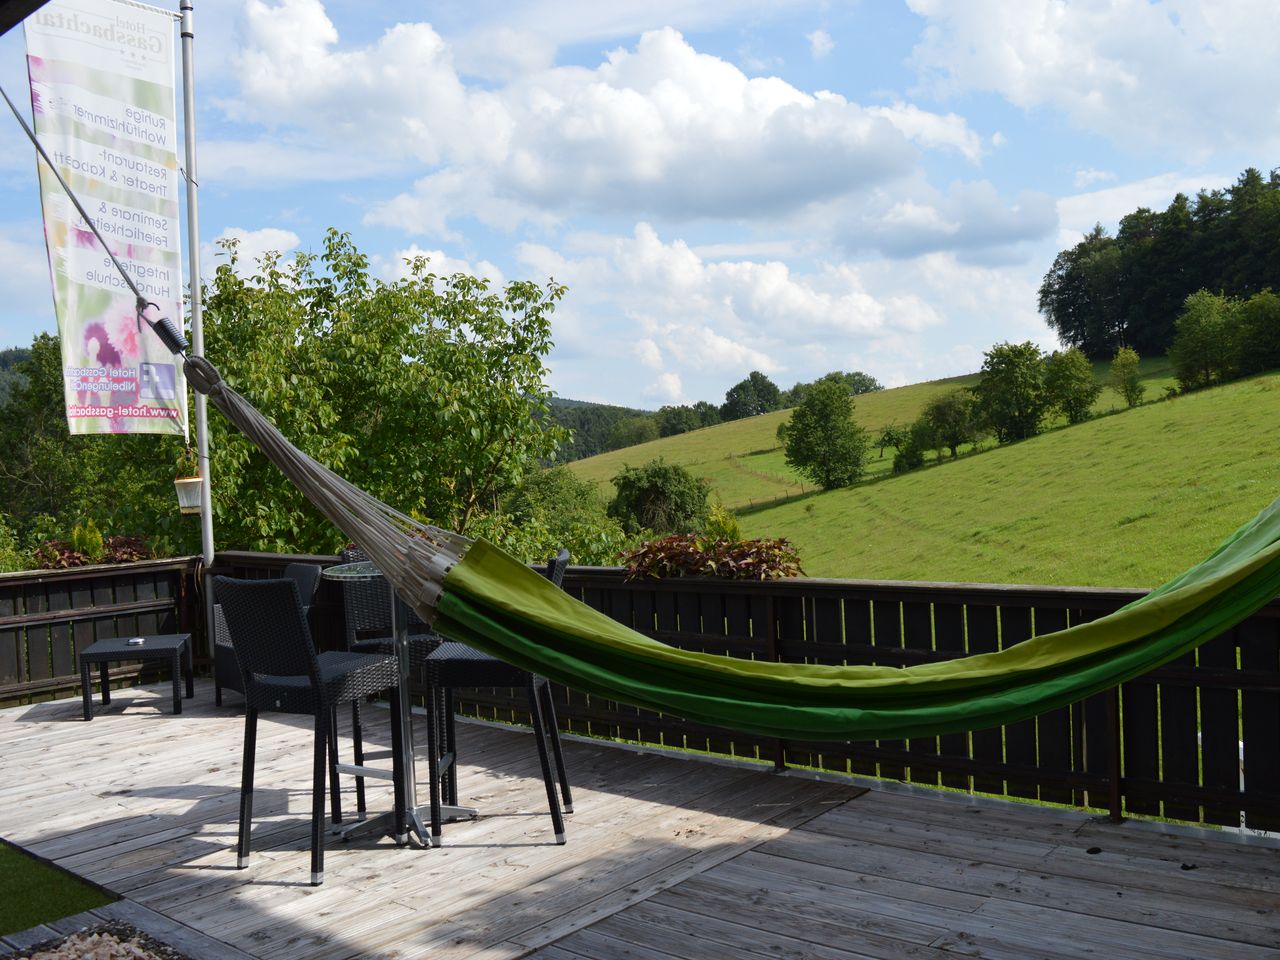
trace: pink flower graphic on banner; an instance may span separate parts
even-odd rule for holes
[[[77,225],[72,227],[73,240],[76,246],[80,247],[91,248],[97,244],[97,239],[92,230],[87,227],[82,227]]]
[[[128,363],[136,362],[139,358],[140,350],[138,340],[139,334],[136,315],[131,313],[126,313],[109,322],[108,332],[111,341],[121,353],[124,360]]]

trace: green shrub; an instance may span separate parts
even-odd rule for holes
[[[94,521],[90,518],[78,524],[73,528],[70,546],[72,550],[86,558],[88,563],[101,563],[105,556],[105,548],[102,534]]]
[[[11,572],[29,569],[31,565],[28,553],[22,549],[18,536],[11,526],[8,518],[0,513],[0,572]]]
[[[704,532],[708,538],[716,540],[738,541],[742,539],[741,527],[737,517],[718,500],[710,508]]]
[[[678,534],[642,543],[622,554],[628,568],[628,579],[703,576],[737,579],[769,580],[803,575],[796,549],[786,539],[714,540],[690,534]]]
[[[618,520],[627,533],[636,534],[648,529],[656,533],[700,533],[704,528],[708,515],[708,483],[679,465],[666,463],[661,457],[640,467],[627,467],[611,479],[617,492],[607,511],[609,516]]]

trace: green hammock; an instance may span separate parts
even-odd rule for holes
[[[783,738],[834,741],[916,737],[1008,724],[1071,703],[1135,677],[1183,655],[1235,625],[1280,594],[1280,499],[1238,530],[1205,561],[1127,607],[1098,620],[1034,638],[998,652],[903,668],[775,663],[685,651],[649,639],[576,600],[490,544],[417,523],[365,493],[296,449],[201,357],[186,358],[187,377],[300,488],[319,509],[371,557],[406,602],[443,633],[574,689],[708,724]]]

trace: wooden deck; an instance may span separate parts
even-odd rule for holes
[[[243,715],[233,706],[216,711],[206,684],[178,718],[169,714],[168,686],[120,691],[90,724],[81,720],[78,699],[0,711],[3,836],[180,923],[264,960],[296,958],[395,957],[681,960],[739,957],[914,960],[963,958],[1280,958],[1280,848],[1219,836],[1161,832],[1150,825],[1109,825],[1071,812],[850,786],[579,742],[565,742],[577,811],[568,818],[568,845],[554,846],[535,754],[527,734],[474,724],[461,726],[460,799],[484,810],[481,820],[448,826],[441,850],[399,849],[385,839],[329,843],[324,886],[307,886],[310,749],[306,726],[272,722],[260,725],[254,863],[245,872],[233,869]],[[375,727],[372,740],[385,740],[385,714],[373,709]],[[371,807],[386,806],[387,788],[372,785]]]

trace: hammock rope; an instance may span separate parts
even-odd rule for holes
[[[1106,617],[1019,643],[1001,651],[903,668],[764,662],[682,650],[651,639],[572,598],[493,545],[417,522],[364,492],[297,449],[202,357],[189,357],[185,364],[188,380],[273,462],[329,520],[369,555],[407,604],[443,633],[573,689],[708,724],[788,739],[839,741],[926,736],[1011,723],[1069,704],[1135,677],[1183,655],[1235,625],[1280,594],[1280,499],[1238,530],[1204,561],[1142,598]]]

